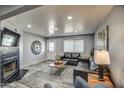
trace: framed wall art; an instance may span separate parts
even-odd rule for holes
[[[100,32],[99,30],[97,37],[98,35],[97,40],[98,38],[97,43],[97,49],[105,50],[109,50],[109,26],[107,24],[105,28],[103,28]]]

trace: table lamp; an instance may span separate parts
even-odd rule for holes
[[[98,78],[100,81],[104,81],[104,77],[103,76],[104,72],[103,69],[104,71],[104,66],[108,64],[110,64],[110,60],[108,51],[104,50],[95,50],[94,54],[94,58],[97,65],[98,64],[99,67],[98,72]]]

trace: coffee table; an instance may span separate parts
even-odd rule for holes
[[[66,65],[64,65],[68,62],[66,61],[62,61],[62,63],[60,64],[56,64],[53,62],[49,64],[49,68],[50,66],[51,68],[50,74],[53,74],[53,69],[56,68],[58,70],[56,71],[58,76],[62,75],[61,74],[61,72],[62,68],[66,68]]]

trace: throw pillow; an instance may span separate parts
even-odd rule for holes
[[[77,58],[81,55],[78,53],[72,53],[72,57],[75,58]]]
[[[98,69],[98,66],[93,59],[90,59],[90,70],[94,71]]]
[[[71,58],[71,53],[66,53],[63,55],[67,58]]]

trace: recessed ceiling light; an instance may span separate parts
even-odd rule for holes
[[[70,20],[72,19],[72,16],[68,16],[67,19]]]
[[[59,29],[57,28],[53,29],[56,31]]]
[[[27,25],[28,28],[31,28],[31,25]]]

